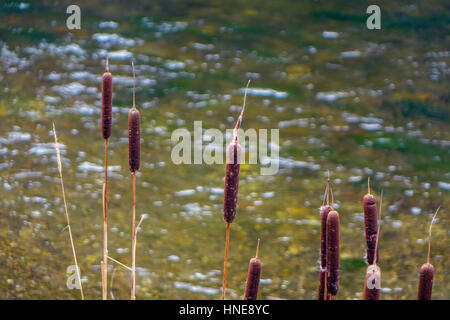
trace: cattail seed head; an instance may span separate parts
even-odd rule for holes
[[[260,279],[261,269],[261,260],[256,257],[251,259],[249,263],[248,274],[246,285],[244,300],[256,300],[257,298]]]
[[[132,173],[138,170],[140,165],[140,114],[138,110],[134,107],[129,111],[128,122],[129,149],[129,168]]]
[[[236,214],[238,194],[239,180],[240,169],[241,147],[239,143],[235,139],[227,146],[226,157],[227,163],[226,167],[225,180],[224,193],[223,216],[225,222],[230,223],[234,221]]]
[[[108,71],[103,74],[102,79],[102,107],[101,114],[102,134],[104,139],[108,139],[111,135],[112,121],[112,99],[113,91],[112,78],[112,74]]]
[[[417,299],[420,300],[431,300],[432,294],[432,290],[434,278],[434,269],[433,265],[429,263],[424,263],[420,269],[420,274],[418,291],[418,295]]]
[[[364,217],[365,232],[366,242],[366,251],[367,261],[369,265],[372,265],[374,262],[376,247],[376,242],[378,229],[377,214],[376,200],[374,196],[370,194],[366,194],[363,199]],[[378,263],[378,253],[376,253],[377,259]]]
[[[326,232],[326,227],[328,214],[334,209],[329,205],[325,205],[320,208],[321,226],[321,239],[320,260],[320,264],[321,268],[326,268],[326,253],[327,249]]]
[[[327,256],[326,260],[327,264],[327,289],[330,294],[335,295],[337,294],[339,287],[339,253],[340,249],[339,226],[339,215],[337,211],[332,211],[328,214],[327,221],[327,233],[326,237],[327,241]]]
[[[372,265],[368,267],[365,278],[364,292],[363,296],[364,300],[379,300],[381,281],[381,273],[379,268],[375,265]]]

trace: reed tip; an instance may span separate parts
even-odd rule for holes
[[[255,258],[258,258],[260,243],[260,238],[258,238],[256,250]]]
[[[133,108],[135,108],[135,92],[136,82],[135,71],[134,62],[135,61],[131,60],[133,76]]]
[[[109,72],[109,57],[107,54],[106,58],[106,62],[105,67],[106,72]]]
[[[370,176],[368,176],[368,193],[370,196]]]
[[[440,209],[440,206],[439,206],[433,216],[430,225],[429,229],[428,244],[428,248],[427,261],[428,265],[430,263],[431,245],[431,239],[432,227],[435,219]]]
[[[242,120],[246,105],[247,92],[251,81],[250,78],[248,81],[245,89],[244,92],[243,106],[240,114],[237,121],[235,126],[235,130],[239,129],[241,125]]]

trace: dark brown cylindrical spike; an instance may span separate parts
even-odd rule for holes
[[[227,161],[225,177],[224,196],[223,213],[223,217],[226,223],[230,223],[234,221],[236,214],[237,203],[238,197],[239,177],[240,169],[241,147],[239,143],[234,139],[227,147],[226,156]]]
[[[340,249],[339,226],[339,215],[337,211],[332,211],[328,214],[327,221],[327,261],[327,289],[329,293],[333,296],[337,294],[339,287],[339,268],[340,260],[339,254]]]
[[[426,264],[423,264],[420,270],[420,274],[418,290],[418,295],[417,299],[420,300],[431,300],[432,296],[432,290],[434,278],[434,269],[433,265],[429,263],[424,263]]]
[[[102,79],[102,103],[101,116],[102,134],[104,139],[108,139],[111,135],[112,123],[112,99],[113,93],[112,74],[108,71],[103,74]]]
[[[366,242],[366,255],[368,264],[372,265],[374,262],[376,247],[376,242],[378,229],[377,214],[376,200],[374,196],[370,194],[366,194],[363,199],[364,217],[365,232]],[[378,252],[377,254],[377,263],[378,261]]]
[[[381,273],[379,269],[376,265],[372,265],[368,267],[365,278],[364,292],[363,299],[366,300],[379,300],[380,290],[381,277]]]
[[[329,205],[325,205],[327,206],[322,206],[320,209],[321,223],[321,241],[320,260],[320,264],[321,268],[326,268],[326,253],[327,249],[326,232],[327,220],[328,214],[334,209]]]
[[[248,273],[245,292],[244,299],[247,300],[257,300],[258,291],[260,279],[261,269],[261,262],[258,258],[259,245],[260,241],[258,238],[258,244],[257,246],[255,258],[252,258],[249,263]]]
[[[138,170],[140,165],[140,113],[136,108],[132,108],[129,113],[128,122],[129,149],[129,168],[132,173]]]

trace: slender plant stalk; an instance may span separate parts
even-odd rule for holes
[[[135,262],[136,253],[137,241],[137,231],[142,223],[144,219],[144,216],[141,216],[141,218],[138,224],[135,229],[133,236],[133,249],[132,256],[133,254],[133,259],[132,263],[133,263],[132,267],[133,281],[132,293],[131,300],[135,300],[136,299],[135,294],[135,269],[136,271]]]
[[[108,235],[107,212],[108,208],[107,198],[108,178],[108,139],[105,139],[105,161],[103,193],[103,205],[104,227],[104,245],[103,250],[102,273],[102,294],[103,300],[107,300],[107,263],[108,251],[107,247]]]
[[[136,172],[133,172],[132,177],[133,175],[133,199],[132,220],[132,271],[131,278],[132,282],[131,289],[131,300],[135,300],[136,299],[135,294],[135,272],[136,264],[135,266],[136,254],[136,238],[135,216],[136,204]]]
[[[82,300],[84,300],[84,295],[80,275],[80,269],[78,263],[71,229],[69,215],[67,205],[63,180],[62,170],[62,166],[60,154],[59,143],[58,143],[56,131],[54,123],[53,124],[53,130],[55,142],[55,146],[57,158],[58,167],[62,192],[66,218],[68,231],[75,265],[77,269],[77,278],[80,290]]]
[[[440,209],[440,207],[439,206],[432,218],[429,229],[428,244],[427,262],[428,263],[430,263],[431,245],[431,242],[432,228],[434,221]]]

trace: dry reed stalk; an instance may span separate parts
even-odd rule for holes
[[[255,257],[251,259],[249,263],[248,274],[246,283],[246,287],[244,296],[244,300],[257,300],[258,290],[260,281],[261,267],[261,262],[258,256],[259,251],[260,239],[258,240]]]
[[[368,264],[370,265],[374,264],[375,250],[377,235],[377,215],[376,198],[370,192],[370,176],[368,179],[368,193],[364,196],[363,200],[364,216],[365,234],[366,240],[366,256]],[[378,252],[377,255],[377,260],[378,258]]]
[[[439,213],[440,206],[436,211],[432,218],[429,229],[428,242],[428,248],[427,261],[420,269],[420,273],[417,300],[431,300],[432,296],[432,291],[434,279],[434,266],[430,263],[431,245],[431,238],[432,226],[437,214]]]
[[[108,204],[107,200],[108,180],[108,140],[111,134],[112,126],[112,98],[113,94],[112,75],[109,71],[109,61],[107,56],[106,65],[106,70],[102,77],[102,105],[101,116],[102,134],[105,141],[105,161],[103,193],[103,206],[104,228],[104,232],[103,261],[101,262],[102,278],[102,296],[103,300],[107,300],[107,258],[108,254],[107,245],[107,228]]]
[[[135,294],[135,283],[136,263],[135,264],[136,257],[137,237],[137,231],[142,223],[144,219],[144,216],[141,216],[141,218],[137,225],[134,229],[133,237],[132,250],[133,251],[132,254],[133,259],[132,264],[132,285],[131,300],[135,300],[136,299]]]
[[[327,290],[330,295],[330,300],[337,294],[339,287],[339,260],[340,248],[339,225],[339,215],[337,211],[333,210],[328,214],[327,221],[327,236],[326,234],[327,242],[327,275],[326,279],[327,283]]]
[[[136,85],[134,64],[132,61],[133,79],[134,83],[133,88],[133,105],[129,112],[128,123],[129,149],[129,168],[133,177],[133,192],[132,219],[132,264],[131,287],[131,300],[135,300],[135,272],[136,268],[135,264],[136,260],[136,224],[135,220],[136,208],[136,172],[139,168],[140,164],[140,114],[135,105],[135,85]]]
[[[230,224],[234,221],[236,214],[240,169],[241,147],[238,140],[238,131],[240,128],[242,121],[243,114],[245,110],[247,91],[250,83],[249,79],[245,90],[242,109],[237,121],[234,129],[232,142],[227,146],[226,155],[226,168],[224,188],[224,193],[223,216],[224,220],[227,224],[225,247],[224,268],[222,290],[222,300],[225,299],[228,254],[230,231]]]
[[[57,159],[58,169],[60,177],[61,188],[63,197],[63,201],[64,205],[68,231],[75,265],[77,270],[77,277],[78,283],[80,287],[80,292],[82,300],[84,300],[84,295],[82,285],[81,283],[80,270],[78,263],[71,229],[69,216],[66,199],[65,194],[65,190],[63,180],[62,169],[62,165],[59,146],[55,126],[53,122],[53,129]]]

